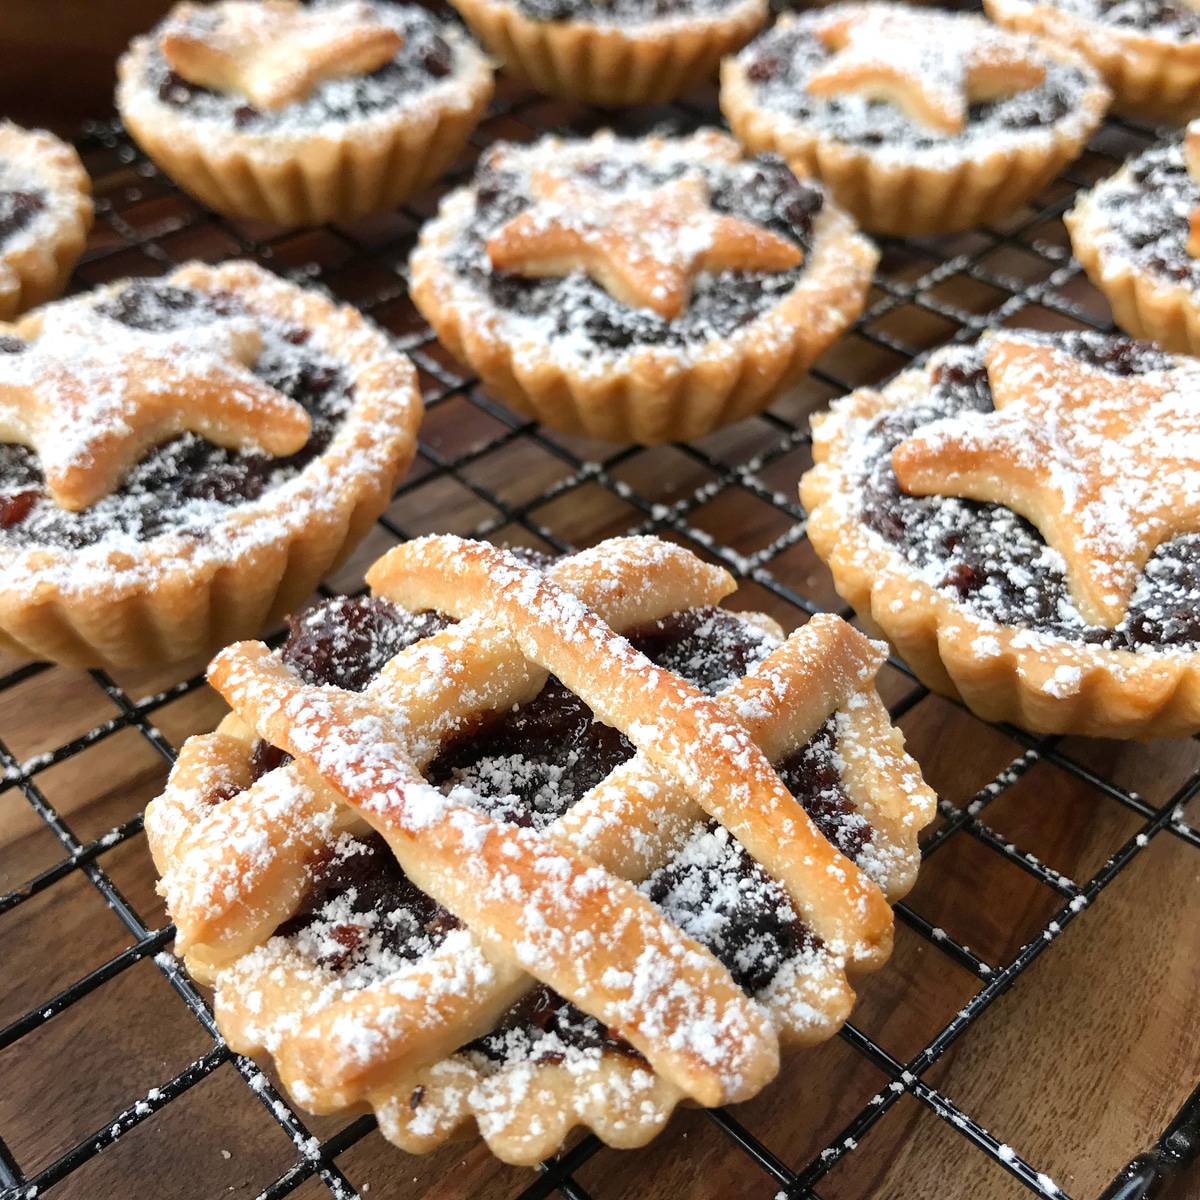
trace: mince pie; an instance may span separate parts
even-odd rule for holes
[[[8,320],[26,309],[50,299],[61,292],[83,250],[93,217],[90,180],[74,148],[47,132],[27,130],[9,122],[0,122],[0,320]]]
[[[1080,198],[1064,220],[1070,232],[1073,250],[1091,279],[1110,301],[1117,323],[1133,336],[1154,341],[1172,352],[1200,354],[1200,125],[1198,121],[1182,136],[1148,149]]]
[[[300,602],[387,505],[397,476],[412,458],[421,408],[413,367],[358,313],[274,277],[249,262],[183,266],[165,278],[128,280],[39,308],[0,332],[0,649],[73,664],[138,665],[187,658],[259,630]]]
[[[989,16],[1002,26],[1017,31],[1050,37],[1078,51],[1100,72],[1113,94],[1113,106],[1119,112],[1151,120],[1181,123],[1200,113],[1200,10],[1189,0],[983,0]]]
[[[777,1073],[780,1050],[829,1038],[854,1002],[847,975],[880,966],[891,949],[893,902],[915,881],[918,835],[936,806],[873,687],[882,649],[835,616],[819,615],[786,640],[770,619],[717,607],[734,586],[728,573],[656,538],[621,538],[556,562],[445,536],[397,546],[369,571],[370,596],[329,600],[296,619],[280,654],[247,642],[220,653],[208,677],[234,709],[214,733],[188,740],[163,794],[146,809],[146,828],[185,963],[198,979],[215,984],[217,1025],[236,1052],[270,1054],[294,1099],[316,1112],[371,1106],[386,1136],[411,1152],[429,1151],[472,1120],[500,1158],[530,1164],[555,1151],[580,1123],[618,1147],[646,1143],[684,1098],[707,1106],[749,1098]]]
[[[959,696],[980,715],[1038,731],[1125,737],[1195,734],[1200,728],[1200,362],[1121,337],[1075,332],[1052,334],[996,330],[974,345],[941,349],[924,367],[903,373],[881,391],[862,390],[836,403],[825,418],[813,421],[816,464],[801,484],[813,546],[832,568],[839,591],[873,627],[882,630],[930,687]]]
[[[483,55],[467,38],[418,7],[377,0],[331,0],[309,7],[294,0],[220,0],[211,6],[180,2],[152,32],[135,40],[120,62],[117,106],[131,135],[168,175],[208,206],[224,214],[294,225],[345,220],[393,207],[438,177],[459,154],[492,95],[492,71]]]
[[[604,105],[619,105],[668,101],[712,79],[723,56],[740,48],[764,25],[768,10],[767,0],[457,0],[451,0],[478,37],[505,66],[543,92]]]
[[[531,146],[500,144],[485,154],[472,184],[447,196],[437,217],[424,226],[410,265],[413,300],[443,343],[511,407],[564,431],[645,444],[693,438],[763,409],[843,332],[861,311],[878,255],[816,183],[798,179],[777,155],[744,160],[735,142],[712,130],[682,138],[617,139],[608,133],[569,142],[549,136]]]
[[[844,3],[783,19],[722,66],[721,106],[738,139],[752,151],[779,151],[798,173],[820,176],[835,197],[866,229],[894,235],[919,235],[960,230],[1002,218],[1024,203],[1078,154],[1103,117],[1110,96],[1095,72],[1078,54],[1049,42],[997,29],[979,17],[891,3]]]

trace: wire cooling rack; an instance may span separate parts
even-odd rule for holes
[[[1070,1197],[1073,1178],[1099,1178],[1045,1147],[1069,1143],[1113,1165],[1078,1198],[1094,1195],[1123,1160],[1145,1149],[1104,1191],[1104,1197],[1194,1196],[1200,1102],[1195,989],[1181,1001],[1192,1031],[1166,1069],[1169,1110],[1133,1145],[1098,1126],[1092,1143],[1068,1107],[1054,1115],[1040,1154],[989,1130],[985,1089],[958,1103],[938,1070],[979,1036],[998,1000],[1058,949],[1071,925],[1111,920],[1091,910],[1117,879],[1128,879],[1133,957],[1164,952],[1154,945],[1155,912],[1138,913],[1161,845],[1194,881],[1200,866],[1200,756],[1189,742],[1168,761],[1149,753],[1138,760],[1158,791],[1144,794],[1095,744],[990,728],[920,686],[895,662],[884,682],[893,717],[907,729],[940,731],[922,755],[928,773],[938,756],[969,762],[923,845],[927,875],[957,854],[993,931],[972,949],[951,920],[964,897],[939,902],[937,879],[897,908],[899,945],[924,980],[954,974],[959,1000],[891,1037],[880,1015],[925,1003],[900,991],[865,1000],[831,1048],[798,1055],[773,1086],[770,1111],[685,1113],[649,1150],[617,1154],[588,1135],[537,1173],[478,1174],[479,1147],[418,1160],[379,1146],[376,1195],[446,1195],[435,1176],[461,1181],[453,1194],[594,1197],[655,1195],[820,1197],[1024,1195]],[[885,377],[941,343],[968,340],[993,323],[1109,329],[1107,311],[1073,263],[1059,218],[1077,191],[1150,142],[1152,132],[1114,121],[1097,134],[1086,156],[1006,224],[945,240],[889,241],[866,314],[799,388],[762,416],[688,446],[616,449],[556,435],[511,415],[443,352],[406,298],[405,259],[439,192],[400,212],[358,225],[285,234],[213,217],[175,189],[110,121],[89,125],[77,143],[96,184],[98,224],[76,284],[166,271],[185,259],[245,255],[360,306],[388,329],[419,366],[429,408],[416,466],[356,559],[328,587],[353,591],[363,566],[394,541],[434,528],[563,551],[617,532],[659,532],[723,563],[740,579],[740,604],[769,610],[790,627],[821,609],[845,612],[807,544],[795,483],[809,460],[808,413],[833,396]],[[56,966],[33,996],[9,974],[0,1047],[0,1198],[141,1194],[146,1167],[184,1153],[205,1128],[195,1109],[173,1123],[167,1118],[222,1080],[205,1111],[249,1105],[261,1117],[242,1152],[243,1175],[227,1175],[228,1149],[207,1170],[159,1190],[159,1195],[365,1196],[356,1149],[381,1140],[371,1119],[311,1119],[297,1113],[255,1063],[232,1054],[218,1036],[207,1001],[170,952],[173,932],[145,883],[150,874],[138,809],[160,784],[186,733],[213,723],[200,674],[147,681],[13,663],[0,679],[0,843],[41,846],[0,873],[0,947],[18,945]],[[477,149],[500,137],[525,141],[548,129],[590,132],[612,117],[521,92],[502,82],[497,103],[443,189],[466,176]],[[101,834],[71,806],[78,789],[96,788],[88,756],[105,746],[150,757],[132,814]],[[1059,796],[1088,797],[1078,823],[1105,805],[1112,843],[1057,870],[1027,814]],[[891,1158],[914,1146],[948,1164],[940,1183],[880,1192],[845,1163]],[[718,119],[710,96],[621,116],[622,132],[689,128]],[[1001,1050],[1003,1071],[1027,1076],[1034,1094],[1060,1070],[1056,1053]],[[837,1077],[856,1081],[801,1132],[789,1114],[824,1101],[831,1054],[840,1054]],[[180,1070],[154,1039],[171,1006],[185,1015],[168,1025],[194,1053]],[[100,908],[72,917],[92,888],[120,922],[118,941]],[[142,1013],[156,971],[175,993]],[[1045,1014],[1068,1043],[1077,1012]],[[1196,956],[1194,924],[1183,923],[1178,956]],[[119,1160],[121,1142],[137,1143],[115,1177],[96,1165]],[[151,1049],[130,1051],[129,1031],[147,1025]],[[115,996],[120,1015],[97,1023],[94,1006]],[[41,731],[37,754],[26,754],[30,708]],[[79,1096],[120,1098],[93,1114]],[[21,838],[3,836],[23,815],[32,828]],[[679,1172],[692,1156],[706,1165],[702,1177]],[[1115,1049],[1101,1040],[1086,1053],[1109,1058]]]

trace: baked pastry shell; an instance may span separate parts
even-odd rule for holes
[[[684,348],[646,347],[614,355],[598,346],[594,356],[557,356],[532,339],[518,341],[506,331],[503,311],[480,316],[482,297],[447,264],[449,246],[472,217],[473,191],[464,188],[446,199],[438,216],[424,227],[410,263],[410,293],[415,304],[451,353],[474,370],[486,386],[514,410],[561,432],[646,445],[693,439],[763,410],[834,342],[862,311],[879,254],[846,215],[828,203],[814,222],[812,247],[797,285],[768,310],[731,335]]]
[[[447,31],[456,56],[456,70],[411,104],[312,131],[246,131],[199,121],[158,101],[145,84],[145,71],[153,43],[150,35],[136,39],[118,63],[117,107],[129,133],[150,158],[181,187],[211,209],[228,216],[266,221],[286,227],[350,220],[395,207],[437,179],[458,156],[493,96],[493,74],[485,57],[466,37]]]
[[[233,262],[214,268],[196,262],[179,268],[167,279],[183,286],[236,292],[260,311],[278,312],[321,333],[355,380],[354,400],[328,448],[294,477],[253,500],[233,507],[207,530],[203,542],[172,532],[147,540],[135,550],[97,546],[76,550],[56,547],[0,548],[0,650],[75,666],[139,667],[195,658],[240,637],[251,636],[304,601],[322,577],[359,541],[390,501],[396,481],[412,462],[422,405],[414,368],[357,311],[291,285],[248,262]]]
[[[541,92],[603,105],[666,102],[712,79],[722,58],[747,42],[764,25],[768,10],[766,0],[737,0],[720,11],[684,15],[622,26],[581,20],[539,21],[523,15],[517,5],[506,0],[451,0],[477,37],[507,68]]]
[[[927,368],[902,373],[881,391],[861,390],[838,402],[830,413],[813,419],[815,465],[801,480],[800,495],[808,514],[808,534],[815,550],[830,568],[839,594],[852,605],[867,628],[888,639],[922,682],[935,691],[959,699],[985,720],[1009,722],[1032,732],[1126,738],[1191,735],[1200,730],[1200,652],[1114,650],[995,623],[925,581],[899,551],[864,525],[857,515],[857,482],[849,470],[853,443],[852,427],[918,402],[928,390]]]
[[[736,137],[751,152],[777,151],[798,175],[818,176],[837,200],[867,231],[894,236],[919,236],[960,231],[1000,220],[1025,203],[1081,153],[1088,139],[1101,122],[1109,104],[1109,92],[1098,80],[1085,91],[1075,111],[1024,139],[1010,138],[995,147],[915,149],[903,160],[892,147],[881,151],[840,141],[815,125],[759,104],[745,64],[738,58],[727,58],[721,68],[720,106]],[[1086,66],[1071,50],[1043,42],[1042,49],[1057,61]]]
[[[1133,337],[1154,342],[1173,353],[1200,354],[1200,293],[1195,289],[1168,279],[1137,263],[1111,238],[1112,226],[1098,201],[1101,191],[1112,182],[1127,178],[1129,169],[1123,168],[1118,174],[1080,197],[1063,219],[1070,235],[1073,252],[1092,282],[1107,297],[1117,324]]]
[[[0,124],[0,158],[13,157],[28,165],[46,191],[60,198],[70,196],[72,201],[47,227],[44,234],[7,251],[0,245],[0,320],[9,320],[25,310],[60,295],[84,249],[93,218],[90,179],[75,149],[46,131],[23,129],[10,123]]]
[[[1010,30],[1049,37],[1081,53],[1100,73],[1113,94],[1113,108],[1118,113],[1148,120],[1182,124],[1200,113],[1200,39],[1184,43],[1121,28],[1073,14],[1056,5],[1025,0],[984,0],[984,7],[990,19]]]
[[[658,1133],[684,1096],[675,1086],[654,1074],[643,1061],[606,1051],[580,1075],[569,1066],[524,1062],[505,1068],[489,1081],[458,1052],[458,1042],[431,1053],[429,1064],[414,1070],[385,1060],[347,1071],[324,1039],[287,1038],[269,1048],[285,1086],[303,1107],[322,1114],[370,1106],[387,1138],[411,1153],[424,1153],[478,1125],[490,1148],[505,1161],[533,1165],[558,1150],[573,1126],[586,1125],[613,1147],[642,1146]],[[821,682],[808,689],[804,703],[823,709],[826,703],[846,721],[837,743],[843,783],[859,810],[869,812],[878,834],[898,852],[881,884],[890,903],[897,903],[914,884],[920,858],[917,836],[935,813],[936,797],[924,784],[870,679],[843,680],[843,698],[823,695]],[[235,926],[253,925],[249,940],[222,941],[219,925],[206,930],[207,944],[190,941],[184,959],[191,974],[203,982],[217,981],[216,1016],[224,1037],[238,1053],[263,1053],[262,1013],[297,1014],[298,1021],[313,998],[312,974],[299,956],[279,955],[265,970],[253,961],[245,970],[234,956],[267,939],[283,913],[243,897],[235,902]],[[188,739],[162,796],[148,807],[146,826],[149,847],[161,874],[186,866],[192,820],[204,821],[224,797],[250,785],[255,733],[238,715],[229,714],[213,733]],[[855,998],[847,976],[881,966],[885,953],[853,963],[834,957],[780,989],[779,1004],[807,1012],[806,1021],[782,1022],[780,1036],[790,1050],[817,1044],[833,1036],[848,1016]],[[841,663],[857,662],[856,634],[832,616],[821,616],[811,644],[835,680]],[[427,994],[390,990],[386,1004],[409,1022],[430,1002]],[[331,837],[341,830],[365,831],[348,807],[336,819]],[[489,1104],[489,1095],[504,1094],[504,1105]]]

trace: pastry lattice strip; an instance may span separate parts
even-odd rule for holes
[[[474,1005],[458,1006],[438,1015],[452,1018],[431,1034],[429,1013],[411,1015],[408,1054],[371,1054],[366,1065],[336,1045],[338,1028],[353,1028],[360,1039],[367,1035],[375,1041],[396,1029],[395,990],[379,984],[347,999],[322,1008],[314,1021],[301,1022],[308,1028],[275,1050],[282,1072],[302,1101],[332,1107],[362,1099],[365,1088],[377,1106],[396,1108],[395,1101],[413,1092],[403,1081],[428,1077],[429,1071],[412,1072],[412,1065],[430,1060],[487,1031],[507,1005],[530,984],[519,972],[489,978],[489,986],[478,990]],[[835,618],[818,619],[775,652],[758,670],[735,686],[725,700],[776,759],[807,740],[827,715],[870,680],[879,662],[867,642]],[[546,837],[576,843],[621,875],[641,879],[670,854],[701,811],[682,789],[665,781],[643,754],[626,764],[548,830]],[[397,553],[376,567],[371,580],[376,590],[412,608],[434,607],[464,616],[470,609],[462,597],[477,594],[447,573],[447,563],[437,561],[438,554],[462,555],[462,545],[441,538]],[[446,679],[453,691],[463,675],[447,667],[446,652],[450,647],[480,649],[481,644],[495,643],[497,634],[468,619],[462,625],[400,654],[387,668],[377,688],[409,697],[411,707],[413,692],[430,691],[431,679]],[[652,572],[620,571],[621,559],[627,560],[635,545],[624,542],[621,555],[609,556],[606,587],[591,579],[591,590],[602,592],[610,610],[638,599],[627,623],[654,619],[656,614],[646,609],[647,578],[662,578],[664,562],[656,561]],[[807,981],[821,993],[810,998],[838,1011],[833,1024],[844,1016],[850,1000],[838,966]],[[460,978],[470,957],[459,938],[445,942],[421,970],[446,971]],[[872,824],[896,840],[913,839],[920,823],[913,823],[919,803],[905,813],[872,812]],[[871,735],[895,735],[874,693],[856,708],[855,719],[869,728]],[[712,575],[691,595],[663,599],[662,612],[715,600],[713,577],[725,575],[703,567]],[[493,658],[468,655],[456,664],[461,669],[485,661],[505,668],[505,675],[529,675],[528,664],[522,657],[514,661],[510,652]],[[385,1129],[401,1143],[424,1149],[431,1141],[428,1131],[417,1131],[410,1108],[399,1105],[411,1128],[397,1131],[385,1118]],[[559,578],[575,573],[574,585],[581,590],[602,551],[551,568]],[[269,1003],[290,1003],[299,1014],[309,1007],[301,972]],[[437,731],[439,715],[444,719],[446,696],[432,695],[424,713],[431,720],[411,722],[413,728]],[[680,1093],[672,1084],[657,1079],[658,1095],[654,1098],[663,1120]],[[611,1120],[618,1105],[609,1102],[607,1113],[594,1114],[611,1119],[603,1132],[612,1140],[622,1140],[621,1122]],[[225,770],[218,755],[206,778],[193,781],[200,791],[213,786]],[[297,775],[297,767],[274,772],[254,787],[273,787],[273,800],[289,790],[271,782],[271,776]],[[304,1045],[310,1050],[325,1045],[324,1062],[305,1062]],[[521,680],[527,692],[540,690],[545,672]],[[920,777],[898,780],[899,791],[915,795]],[[669,548],[653,542],[641,548],[660,561]],[[426,739],[420,755],[433,755],[440,735]],[[649,1074],[623,1061],[612,1068],[616,1072]],[[261,998],[263,988],[270,992],[270,979],[259,978],[252,994]],[[444,1076],[454,1063],[433,1063],[432,1074]],[[152,834],[164,835],[169,821],[150,822]],[[544,1065],[538,1070],[544,1081],[562,1069]],[[409,995],[422,991],[412,973],[407,980]],[[637,839],[619,836],[622,828],[638,827]],[[644,1095],[638,1102],[639,1113],[645,1114],[652,1098]],[[531,1153],[543,1153],[554,1146],[543,1139]],[[573,1114],[589,1121],[586,1103]],[[278,983],[280,972],[278,962],[268,975]],[[264,936],[268,936],[277,919],[270,915]],[[525,586],[531,582],[526,568],[520,568]],[[628,846],[636,841],[640,852],[631,856]],[[781,1023],[786,1027],[786,1007],[780,1007]],[[485,572],[488,588],[494,583],[494,574]],[[184,827],[191,816],[176,813]],[[263,796],[250,811],[262,811]],[[696,564],[696,560],[677,551],[675,555]],[[412,559],[417,553],[425,557],[424,565]],[[909,763],[896,747],[896,760]],[[458,1088],[456,1093],[461,1099],[470,1089]],[[230,747],[237,741],[218,734]],[[368,1014],[371,999],[377,1002],[374,1013]],[[176,795],[188,795],[187,787],[179,787]],[[647,794],[655,795],[655,804],[647,804]],[[323,833],[328,837],[333,826],[327,823]],[[447,1112],[450,1125],[456,1119],[453,1111]],[[562,662],[555,662],[555,671],[563,672]],[[626,1134],[635,1126],[625,1122]],[[372,1014],[380,1028],[372,1028]],[[237,756],[227,755],[226,766]],[[236,974],[247,974],[240,965]],[[436,986],[438,979],[425,979]]]

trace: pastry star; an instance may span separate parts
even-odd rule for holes
[[[15,327],[22,335],[35,334],[22,352],[0,353],[0,440],[26,445],[37,452],[51,498],[62,508],[78,512],[113,492],[147,449],[190,430],[221,446],[284,456],[299,451],[309,438],[310,420],[303,407],[257,379],[246,367],[255,361],[261,349],[261,335],[250,317],[219,317],[187,330],[150,332],[133,329],[99,313],[87,299],[52,305],[34,320]]]
[[[1200,365],[1119,377],[1084,363],[1060,348],[999,334],[988,341],[986,364],[996,412],[958,416],[933,422],[897,446],[891,459],[900,486],[909,493],[951,495],[1004,505],[1030,520],[1066,562],[1067,579],[1076,608],[1090,624],[1112,628],[1123,620],[1138,579],[1155,548],[1177,535],[1200,529]]]
[[[390,60],[404,43],[399,31],[379,20],[368,5],[355,0],[315,10],[306,9],[295,0],[227,0],[211,9],[190,5],[181,6],[176,20],[164,31],[159,45],[169,67],[191,83],[225,92],[239,92],[259,109],[275,109],[300,100],[326,79],[366,74]]]
[[[961,132],[966,125],[968,104],[1014,95],[1037,86],[1045,79],[1045,68],[1018,39],[972,19],[868,6],[831,20],[817,29],[817,35],[834,56],[809,76],[804,87],[813,95],[827,97],[849,92],[890,103],[911,119],[947,135]]]
[[[537,202],[498,229],[487,241],[486,248],[493,268],[526,276],[565,276],[582,269],[623,305],[651,309],[666,321],[680,316],[687,308],[695,276],[703,271],[739,270],[782,271],[801,264],[804,254],[796,244],[756,224],[712,210],[708,187],[701,175],[692,173],[640,193],[616,193],[554,171],[535,172],[530,185]]]

